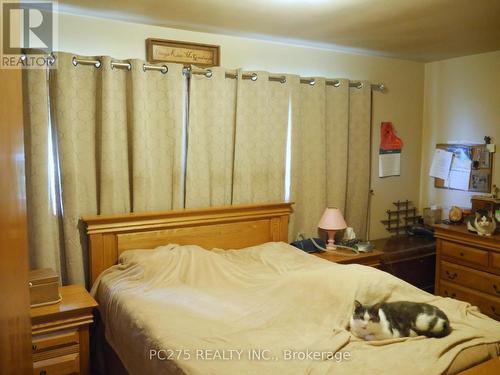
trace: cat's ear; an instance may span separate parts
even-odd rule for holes
[[[362,304],[357,300],[354,301],[355,309],[361,308],[359,307],[362,307]]]

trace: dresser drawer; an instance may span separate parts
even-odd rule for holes
[[[497,320],[500,320],[500,298],[495,297],[464,287],[442,280],[441,281],[439,294],[445,297],[450,297],[464,301],[478,307],[482,313],[491,317]]]
[[[41,361],[35,361],[33,367],[33,375],[55,375],[80,374],[80,359],[78,353],[73,353],[75,354],[70,354],[53,358],[48,359]]]
[[[493,272],[500,273],[500,253],[490,252],[490,266]]]
[[[446,241],[441,241],[441,253],[443,257],[449,258],[456,259],[470,264],[483,266],[488,268],[488,251],[483,250],[460,244],[452,242]]]
[[[496,296],[500,297],[500,276],[496,276],[485,272],[479,271],[455,264],[443,261],[442,260],[440,270],[440,278],[466,287],[474,289]]]
[[[79,331],[75,329],[68,330],[58,331],[45,334],[34,335],[32,340],[33,360],[35,361],[39,361],[70,354],[79,352]]]

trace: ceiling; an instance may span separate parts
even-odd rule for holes
[[[496,50],[500,50],[500,0],[140,0],[59,0],[59,8],[62,12],[116,19],[176,28],[249,37],[356,52],[427,62]]]

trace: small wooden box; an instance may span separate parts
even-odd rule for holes
[[[51,269],[47,268],[43,269],[31,270],[29,274],[30,304],[33,308],[33,306],[45,305],[59,302],[61,299],[59,291],[59,277],[56,272]]]
[[[479,209],[486,209],[487,211],[491,211],[494,215],[496,210],[500,210],[500,198],[493,198],[481,196],[472,196],[471,198],[472,210],[473,213],[477,211]]]

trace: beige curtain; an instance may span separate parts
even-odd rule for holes
[[[243,204],[277,202],[284,200],[285,192],[285,166],[287,134],[289,115],[290,85],[288,79],[283,82],[269,81],[269,74],[265,72],[255,72],[258,78],[254,81],[249,79],[239,79],[237,94],[235,145],[233,187],[233,204]]]
[[[39,69],[28,69],[23,71],[23,89],[25,101],[24,106],[25,115],[24,122],[26,174],[27,213],[28,223],[30,262],[32,267],[49,268],[62,272],[61,276],[65,279],[64,257],[60,250],[60,210],[58,197],[59,191],[55,171],[52,167],[57,159],[55,150],[51,146],[54,138],[49,125],[49,103],[47,71]]]
[[[295,202],[293,220],[291,227],[291,240],[299,233],[303,233],[310,237],[316,235],[317,223],[325,207],[327,194],[326,120],[325,78],[315,78],[315,85],[301,83],[295,87],[297,91],[293,97],[292,108],[293,112],[292,133],[292,152],[291,201]]]
[[[327,193],[327,202],[326,206],[339,208],[345,214],[345,210],[347,187],[348,155],[349,104],[349,80],[339,80],[338,88],[332,85],[326,86],[326,153],[327,171],[326,175]],[[369,123],[364,123],[363,126],[367,127],[369,133]]]
[[[371,135],[371,94],[372,94],[370,82],[362,82],[362,88],[349,88],[349,118],[348,141],[348,171],[345,215],[346,221],[354,230],[359,238],[366,238],[369,202],[370,173]]]
[[[42,111],[43,101],[47,99],[46,86],[41,85],[36,72],[27,71],[28,90],[26,97],[29,106],[30,130],[27,139],[28,178],[30,187],[28,193],[28,208],[30,212],[30,243],[33,267],[48,266],[60,271],[64,282],[84,284],[87,259],[83,234],[78,220],[84,215],[119,213],[134,211],[177,208],[183,205],[182,168],[183,126],[182,108],[184,101],[182,66],[169,63],[167,74],[142,70],[143,61],[132,61],[132,70],[112,69],[110,57],[99,57],[100,67],[72,64],[73,55],[60,53],[56,55],[57,68],[50,71],[50,118]],[[56,215],[48,213],[46,207],[47,195],[35,190],[38,184],[48,186],[49,173],[37,174],[36,167],[39,163],[46,163],[46,156],[41,160],[36,159],[47,142],[46,135],[51,124],[54,130],[59,161],[62,208]],[[51,249],[42,241],[49,235],[58,239]],[[58,237],[57,230],[59,221],[62,225]]]
[[[131,169],[133,192],[132,190],[133,211],[165,210],[183,208],[184,202],[185,126],[186,80],[182,73],[182,65],[176,64],[167,64],[169,73],[163,74],[157,71],[148,71],[144,72],[142,68],[144,61],[140,60],[133,60],[128,89],[129,97],[129,134],[131,138],[128,143],[132,162]]]
[[[196,73],[191,76],[189,90],[189,116],[186,179],[186,207],[204,207],[230,205],[232,197],[232,184],[234,145],[234,136],[236,105],[236,92],[238,80],[225,77],[226,69],[213,66],[211,78]]]
[[[314,78],[315,85],[301,83],[292,95],[293,122],[292,120],[291,200],[296,203],[290,226],[289,239],[293,241],[300,232],[308,237],[317,236],[317,225],[322,213],[327,206],[339,208],[344,214],[347,224],[354,229],[359,238],[365,238],[368,209],[370,161],[371,90],[369,82],[364,82],[362,88],[349,88],[349,80],[339,80],[339,85],[325,85],[324,78]]]

